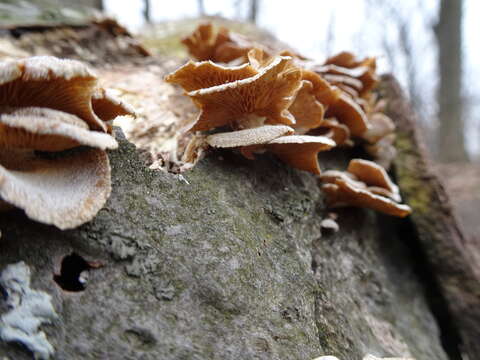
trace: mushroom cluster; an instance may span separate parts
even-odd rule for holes
[[[319,176],[323,183],[322,188],[326,195],[327,199],[327,204],[331,207],[354,206],[370,208],[387,214],[399,217],[405,217],[412,211],[408,205],[400,204],[401,199],[398,187],[391,181],[383,167],[371,161],[360,159],[352,159],[350,162],[346,172],[331,170],[326,171]]]
[[[109,158],[104,150],[117,148],[118,144],[113,136],[110,121],[119,115],[134,115],[131,108],[97,85],[97,78],[89,68],[76,60],[65,60],[47,56],[1,62],[0,68],[0,208],[20,207],[32,219],[64,229],[76,227],[92,219],[105,203],[111,191]]]
[[[182,42],[187,45],[192,56],[201,61],[197,62],[190,61],[166,77],[166,81],[180,85],[201,112],[189,128],[190,132],[208,131],[208,134],[196,134],[187,148],[185,159],[196,161],[207,146],[215,148],[236,148],[248,159],[253,159],[255,153],[269,151],[293,167],[320,175],[320,168],[317,158],[318,152],[330,150],[334,147],[361,144],[372,158],[387,169],[395,155],[394,142],[394,123],[382,112],[386,104],[378,100],[373,90],[378,82],[375,57],[357,60],[353,54],[344,52],[329,58],[321,65],[289,51],[276,53],[223,28],[217,30],[210,24],[204,24]],[[405,216],[409,211],[407,206],[396,204],[399,199],[398,191],[389,195],[356,174],[348,172],[333,180],[329,171],[326,177],[322,177],[323,181],[332,180],[323,186],[332,205],[345,204],[368,207],[397,216]],[[374,202],[344,199],[342,194],[351,190],[351,184],[358,185],[354,191],[373,195]],[[361,164],[377,171],[381,169],[388,180],[384,169],[368,161],[368,166],[359,160]],[[387,206],[376,205],[378,195]],[[395,212],[389,208],[398,205],[401,211]],[[360,165],[351,165],[355,169]]]
[[[238,148],[243,155],[251,159],[255,152],[269,151],[275,154],[282,160],[296,168],[319,174],[320,170],[317,159],[318,152],[331,149],[336,143],[326,136],[294,134],[294,126],[309,127],[311,120],[305,117],[305,123],[297,121],[290,109],[297,100],[306,103],[312,99],[297,95],[305,86],[301,69],[293,65],[291,57],[282,56],[268,57],[262,50],[254,49],[248,52],[249,62],[239,66],[225,66],[216,64],[210,61],[195,62],[191,61],[166,77],[166,81],[181,85],[200,110],[198,117],[190,127],[190,131],[207,131],[215,129],[222,130],[226,129],[235,131],[223,131],[207,136],[205,140],[208,145],[218,148]],[[323,109],[320,103],[310,105],[308,112],[316,110],[318,116],[323,116]]]

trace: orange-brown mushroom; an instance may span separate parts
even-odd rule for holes
[[[354,159],[349,163],[348,172],[333,171],[329,170],[321,175],[322,184],[322,190],[326,193],[328,206],[336,207],[343,206],[354,206],[370,208],[387,214],[402,217],[407,216],[411,211],[410,207],[406,205],[397,203],[401,200],[397,187],[391,181],[383,168],[372,162],[360,159]]]
[[[319,75],[312,71],[306,70],[302,70],[302,79],[310,81],[313,86],[313,90],[318,101],[326,107],[325,117],[334,117],[341,123],[345,124],[349,129],[352,136],[361,136],[368,128],[368,120],[365,113],[359,105],[349,96],[336,87],[331,85]]]
[[[246,60],[248,52],[253,48],[262,48],[267,51],[266,47],[256,43],[241,35],[230,31],[226,28],[221,26],[219,27],[209,23],[199,25],[195,31],[190,35],[182,40],[182,43],[188,47],[189,53],[199,61],[209,60],[217,62],[229,63],[234,60],[239,59]]]
[[[320,135],[328,137],[335,141],[338,146],[351,146],[354,144],[350,139],[350,132],[349,128],[345,125],[340,123],[334,118],[328,118],[324,119],[318,127],[309,132],[310,135]]]
[[[96,76],[83,63],[73,60],[64,60],[49,56],[40,56],[12,61],[8,61],[0,64],[0,106],[21,107],[43,107],[66,112],[77,116],[86,122],[91,129],[105,132],[107,128],[101,119],[94,113],[91,102],[96,84]]]
[[[79,62],[48,57],[34,57],[0,64],[0,203],[22,208],[30,218],[65,229],[74,227],[92,219],[104,204],[110,193],[110,165],[105,149],[115,149],[118,145],[114,137],[106,133],[108,127],[106,122],[121,114],[131,114],[132,110],[102,89],[96,87],[96,78],[85,65]],[[54,155],[36,154],[35,150],[57,153]]]
[[[5,108],[0,110],[0,148],[11,148],[28,149],[44,151],[61,151],[73,148],[79,146],[89,146],[101,149],[115,149],[118,145],[116,141],[111,135],[101,132],[89,130],[87,124],[77,116],[59,111],[46,108],[26,107],[20,108]]]
[[[313,91],[313,83],[303,79],[301,88],[292,104],[288,109],[295,118],[296,122],[292,126],[296,131],[297,134],[305,133],[312,129],[319,127],[322,123],[325,111],[324,106],[317,100]]]
[[[318,152],[329,150],[336,145],[334,141],[326,137],[320,136],[296,135],[291,135],[289,136],[282,136],[268,143],[267,148],[284,162],[297,169],[308,171],[315,174],[320,174],[321,171],[318,162]]]
[[[295,123],[294,117],[288,110],[301,86],[301,71],[291,65],[291,57],[276,57],[265,67],[261,69],[253,76],[238,80],[230,81],[225,72],[217,66],[214,70],[216,75],[225,79],[222,84],[190,91],[187,94],[200,109],[200,113],[190,130],[195,131],[208,130],[214,128],[229,125],[233,128],[248,128],[264,124],[283,124],[290,125]],[[181,84],[185,84],[185,74],[179,79],[175,73],[167,77],[167,81]],[[194,72],[192,76],[196,84],[202,81],[196,78]],[[202,66],[190,66],[191,70]]]

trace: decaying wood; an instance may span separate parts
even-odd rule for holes
[[[366,354],[412,357],[418,360],[446,360],[456,352],[440,341],[440,337],[460,335],[471,359],[478,337],[478,279],[462,248],[462,236],[444,200],[447,196],[436,180],[429,176],[409,108],[395,81],[387,76],[382,83],[382,91],[389,101],[389,114],[399,127],[399,154],[395,166],[402,194],[414,210],[410,221],[386,218],[369,210],[345,209],[337,212],[338,232],[321,231],[321,222],[328,212],[314,175],[290,169],[269,156],[261,156],[254,163],[230,152],[214,152],[182,177],[148,169],[133,146],[122,138],[119,150],[111,153],[113,190],[108,203],[93,221],[75,230],[65,231],[32,222],[19,211],[0,216],[0,272],[9,264],[24,261],[32,270],[32,288],[51,294],[58,320],[42,328],[56,351],[54,358],[83,359],[109,358],[174,359],[182,358],[211,359],[255,358],[262,359],[311,359],[328,353],[344,359],[360,359]],[[153,126],[156,111],[170,114],[174,120],[192,116],[192,108],[179,100],[180,91],[167,87],[161,77],[181,60],[162,57],[147,57],[111,37],[106,45],[93,39],[85,40],[82,29],[70,28],[61,47],[56,47],[48,40],[58,29],[24,35],[9,41],[23,51],[35,52],[37,38],[39,48],[54,55],[73,56],[94,64],[106,84],[115,86],[139,105],[145,107],[137,142],[147,148],[150,131],[164,131]],[[452,327],[446,326],[425,294],[431,286],[416,271],[418,262],[427,262],[450,312]],[[61,260],[72,254],[83,259],[75,265],[91,275],[86,287],[78,285],[78,274],[62,276]],[[340,149],[321,155],[322,168],[344,169],[354,150],[349,153]],[[28,359],[31,355],[22,348],[0,342],[0,354],[13,359]],[[415,244],[421,244],[428,260],[415,253]],[[5,302],[0,299],[0,317],[7,311]],[[113,49],[125,49],[116,57],[111,55]],[[89,45],[85,53],[79,50],[84,41]],[[95,52],[94,46],[110,48]]]
[[[459,333],[460,339],[454,339],[455,334],[451,334],[451,342],[459,341],[460,351],[468,355],[470,359],[476,358],[480,352],[480,267],[472,255],[473,254],[460,229],[449,201],[448,195],[440,181],[432,172],[420,137],[416,119],[400,87],[392,76],[384,76],[382,89],[385,96],[389,99],[388,114],[397,123],[397,147],[398,153],[395,164],[398,183],[406,201],[413,209],[411,220],[418,235],[418,239],[434,278],[446,301],[450,315],[444,314],[447,321],[452,321],[451,327]]]

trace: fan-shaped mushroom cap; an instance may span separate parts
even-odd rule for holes
[[[344,178],[335,178],[334,183],[330,183],[322,185],[322,190],[327,194],[327,202],[329,206],[355,206],[368,208],[391,215],[400,217],[404,217],[411,213],[411,208],[408,206],[403,204],[399,204],[388,198],[373,193],[367,189],[355,186],[355,183]]]
[[[392,162],[396,155],[396,149],[394,146],[395,139],[396,137],[394,133],[392,133],[385,136],[378,141],[372,145],[366,145],[365,148],[366,152],[373,157],[376,163],[377,163],[386,169],[389,169]]]
[[[110,169],[108,157],[104,151],[96,149],[83,149],[61,157],[53,159],[41,159],[31,154],[19,158],[18,154],[12,159],[6,159],[10,155],[7,151],[0,154],[0,198],[9,203],[24,210],[28,217],[41,222],[54,225],[61,229],[69,229],[80,225],[92,219],[104,205],[111,191],[110,176]]]
[[[184,90],[188,92],[225,84],[248,78],[255,76],[257,72],[253,67],[248,64],[232,67],[228,67],[216,64],[210,61],[196,62],[190,61],[165,78],[166,82],[177,84],[183,87]]]
[[[265,125],[255,128],[247,129],[210,135],[206,139],[207,143],[212,147],[227,148],[239,147],[263,144],[267,143],[284,135],[291,134],[295,131],[291,127],[283,125]]]
[[[289,108],[289,110],[295,118],[296,122],[293,126],[296,129],[297,133],[304,133],[321,125],[324,117],[324,107],[316,98],[313,92],[313,84],[307,80],[303,80],[301,89],[297,94],[295,100]]]
[[[368,120],[362,108],[352,99],[335,86],[331,86],[328,82],[319,75],[312,71],[308,70],[302,70],[302,79],[310,81],[313,86],[313,91],[317,100],[327,107],[326,108],[325,117],[334,117],[340,122],[347,126],[353,136],[361,136],[368,128]]]
[[[326,114],[327,117],[335,117],[339,122],[343,123],[348,127],[350,131],[353,136],[361,136],[364,132],[368,130],[369,126],[367,118],[365,114],[359,105],[352,99],[347,95],[341,94],[338,99],[332,106],[328,107]]]
[[[401,201],[398,188],[390,179],[384,168],[374,162],[362,159],[352,159],[349,164],[347,171],[352,174],[355,175],[357,179],[363,182],[370,187],[376,187],[384,189],[390,193],[389,197],[390,197],[396,201]],[[382,190],[378,192],[383,193]]]
[[[295,123],[295,119],[288,110],[301,86],[301,71],[290,64],[290,57],[277,57],[270,64],[255,75],[244,79],[226,83],[219,85],[192,91],[187,93],[201,110],[200,114],[190,130],[195,131],[207,130],[229,124],[236,124],[241,126],[241,122],[250,116],[265,117],[268,124],[284,124],[289,125]]]
[[[89,130],[87,124],[77,116],[60,111],[45,108],[28,107],[24,108],[4,108],[0,113],[0,148],[20,148],[44,151],[61,151],[83,145],[104,149],[114,149],[118,147],[116,140],[108,134]]]
[[[41,56],[0,63],[0,106],[25,107],[31,106],[44,107],[71,113],[86,121],[90,128],[97,130],[106,131],[106,126],[93,112],[91,100],[96,82],[96,77],[83,63],[73,60],[64,60],[49,56]]]
[[[182,39],[182,43],[187,46],[190,54],[200,61],[207,60],[214,60],[214,54],[217,47],[222,43],[228,40],[228,30],[224,28],[216,28],[210,22],[205,24],[200,24],[194,32],[186,38]]]
[[[340,124],[337,120],[333,118],[324,119],[320,125],[320,126],[311,131],[310,134],[315,135],[320,135],[325,136],[334,140],[337,146],[346,145],[351,145],[352,143],[350,139],[350,131],[348,127],[344,124]]]
[[[317,158],[318,152],[328,150],[336,145],[334,141],[328,138],[321,136],[295,135],[289,136],[282,136],[270,142],[267,148],[283,161],[295,168],[311,172],[315,174],[320,174],[320,169]]]
[[[395,131],[395,125],[389,117],[382,113],[376,112],[369,116],[369,128],[362,136],[363,139],[372,144],[376,143],[382,138],[391,133]]]
[[[118,116],[136,116],[136,113],[132,106],[120,99],[115,96],[112,91],[108,89],[99,88],[92,94],[92,107],[94,112],[102,121],[106,122],[110,121],[114,119]]]

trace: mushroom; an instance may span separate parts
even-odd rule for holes
[[[297,134],[305,133],[312,129],[319,127],[322,123],[325,111],[324,106],[317,100],[313,91],[313,84],[309,81],[303,79],[301,88],[299,91],[294,101],[288,110],[295,118],[296,122],[291,126],[295,128]]]
[[[409,206],[397,203],[401,200],[397,188],[388,177],[384,169],[372,162],[360,159],[352,159],[348,168],[348,172],[343,172],[331,170],[324,172],[320,177],[323,183],[322,190],[326,193],[327,199],[327,204],[334,207],[345,206],[354,206],[370,208],[393,216],[404,217],[410,214],[411,210]]]
[[[47,224],[52,224],[63,230],[78,226],[92,219],[103,206],[111,192],[109,159],[104,151],[97,149],[80,149],[68,154],[50,159],[41,158],[30,152],[2,152],[0,158],[0,197],[8,203],[24,210],[28,217]]]
[[[10,148],[31,149],[50,152],[61,151],[84,145],[102,149],[114,149],[118,147],[116,140],[108,134],[101,132],[89,130],[87,123],[74,115],[46,108],[30,107],[24,107],[20,108],[5,108],[0,110],[0,148]]]
[[[291,127],[283,125],[265,125],[259,127],[241,130],[210,135],[206,139],[206,141],[210,146],[220,148],[231,148],[248,146],[265,144],[284,135],[292,134],[294,131]]]
[[[210,23],[200,24],[194,32],[182,40],[182,43],[187,46],[190,54],[200,61],[209,60],[226,63],[239,59],[245,60],[249,51],[253,48],[262,48],[266,50],[266,47],[256,43],[239,34],[230,31],[224,27],[217,27]]]
[[[65,229],[74,227],[92,219],[103,206],[111,191],[109,159],[104,150],[118,148],[117,140],[105,131],[109,128],[107,122],[119,115],[134,113],[129,106],[117,100],[105,90],[96,87],[96,78],[90,70],[80,62],[49,57],[35,57],[21,60],[0,63],[0,202],[23,209],[29,218]]]
[[[318,162],[318,152],[329,150],[336,146],[335,142],[327,137],[321,136],[295,135],[278,137],[267,144],[267,149],[273,153],[284,162],[297,169],[308,171],[315,174],[320,174],[320,168]]]
[[[86,122],[91,129],[105,132],[107,128],[103,122],[93,111],[91,100],[96,84],[96,78],[92,71],[82,63],[74,60],[64,60],[49,56],[41,56],[0,63],[0,106],[21,107],[43,107],[66,112],[77,116]]]
[[[329,83],[318,74],[309,70],[302,70],[302,79],[310,81],[313,86],[313,90],[318,101],[326,107],[325,117],[334,117],[341,123],[345,124],[349,129],[352,136],[361,136],[368,128],[368,120],[365,113],[359,105],[348,95],[338,88],[329,84]]]
[[[295,123],[295,118],[288,110],[301,86],[301,71],[291,65],[291,58],[278,56],[273,59],[268,65],[258,70],[256,74],[245,78],[232,80],[228,76],[238,76],[249,70],[248,66],[235,67],[228,71],[218,65],[214,66],[211,78],[218,82],[223,79],[220,84],[187,92],[187,94],[200,109],[200,114],[190,128],[191,131],[198,131],[207,130],[227,125],[233,128],[247,128],[267,124],[281,124],[290,125]],[[166,77],[166,81],[179,84],[187,89],[202,83],[205,76],[204,68],[210,66],[201,64],[186,65],[174,73]],[[189,77],[193,78],[191,82],[184,80]]]
[[[316,128],[309,132],[309,134],[314,135],[320,135],[325,136],[334,140],[338,147],[343,145],[352,147],[353,143],[350,139],[350,132],[349,128],[345,125],[340,123],[334,118],[327,118],[322,121],[319,127]]]

